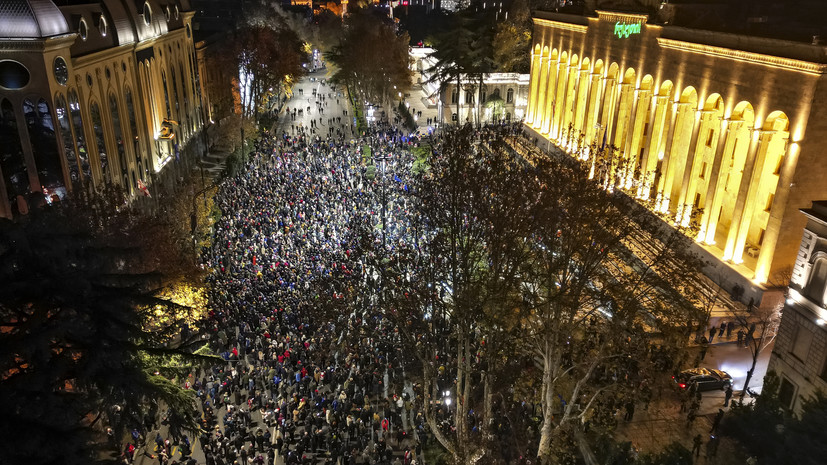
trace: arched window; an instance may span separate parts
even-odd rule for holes
[[[179,60],[179,76],[181,84],[182,89],[182,93],[184,105],[183,116],[183,120],[185,131],[188,135],[192,129],[190,126],[190,118],[189,116],[190,112],[189,101],[188,96],[190,92],[186,84],[186,75],[184,72],[183,63]]]
[[[484,90],[481,91],[480,99],[480,103],[485,103],[486,101],[487,96],[487,92]]]
[[[152,13],[151,8],[148,2],[145,2],[143,8],[143,18],[145,22],[146,26],[151,24],[152,17]]]
[[[88,27],[86,22],[85,19],[81,18],[79,23],[78,30],[79,35],[82,40],[82,41],[86,41],[88,36]]]
[[[65,98],[62,94],[57,94],[55,98],[55,109],[58,121],[62,141],[69,171],[70,180],[72,184],[79,183],[81,178],[71,126],[71,122]]]
[[[142,154],[140,148],[138,132],[132,94],[130,89],[126,87],[125,94],[125,99],[127,110],[127,114],[129,125],[129,132],[126,136],[133,141],[133,153],[138,171],[138,176],[142,181],[146,181],[144,169],[144,163],[142,163]]]
[[[41,187],[49,190],[50,194],[55,193],[61,197],[65,197],[65,186],[62,167],[58,150],[55,130],[48,102],[41,98],[35,103],[28,99],[24,100],[23,107],[31,145]]]
[[[200,81],[197,67],[192,54],[191,49],[189,53],[190,67],[190,71],[192,82],[192,86],[194,93],[194,107],[201,109],[201,103],[200,98],[201,94]],[[200,111],[196,114],[200,121]],[[203,124],[205,123],[202,121],[200,122]]]
[[[513,103],[514,99],[514,89],[512,88],[507,89],[506,103]]]
[[[17,196],[24,196],[29,193],[30,184],[26,165],[13,106],[8,100],[3,100],[0,106],[0,167],[3,173],[7,197],[13,206],[17,204]]]
[[[173,93],[175,109],[175,114],[178,119],[182,119],[180,108],[179,99],[178,86],[177,82],[175,69],[174,64],[170,66]]]
[[[93,102],[90,107],[91,116],[93,127],[93,131],[96,141],[100,165],[103,181],[107,184],[111,183],[112,175],[111,177],[110,168],[107,151],[105,143],[104,132],[102,125],[102,117],[99,105],[95,102]]]
[[[126,157],[123,134],[121,126],[121,120],[117,101],[114,94],[110,94],[109,102],[112,125],[118,152],[118,160],[120,167],[122,186],[126,191],[132,194],[132,189],[137,186],[132,186],[129,181],[128,174],[128,165]]]
[[[821,256],[815,260],[812,266],[807,286],[805,287],[804,292],[805,296],[812,300],[819,305],[823,305],[825,300],[825,291],[827,287],[827,257]]]
[[[464,94],[464,103],[467,104],[473,104],[474,102],[474,96],[472,92],[468,90],[466,90]]]
[[[168,89],[166,75],[165,71],[162,71],[162,82],[164,93],[166,108],[166,118],[172,118],[171,113],[169,94]]]
[[[84,127],[77,93],[74,89],[70,89],[68,95],[68,102],[72,126],[74,130],[77,149],[77,153],[80,164],[81,171],[86,180],[92,180],[91,167],[89,160],[87,144],[84,139]]]

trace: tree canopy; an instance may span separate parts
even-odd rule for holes
[[[367,100],[379,103],[388,103],[397,92],[407,92],[411,85],[412,73],[410,69],[409,46],[409,35],[405,32],[399,33],[393,23],[370,8],[357,8],[348,14],[345,21],[343,34],[338,45],[326,54],[326,59],[334,65],[332,76],[333,81],[346,85],[353,91],[359,90]]]
[[[174,380],[201,359],[199,338],[186,328],[196,317],[197,309],[176,302],[182,289],[173,287],[184,275],[197,276],[180,252],[173,231],[128,209],[116,210],[97,200],[82,207],[64,204],[33,211],[22,223],[3,222],[0,226],[0,311],[0,350],[3,367],[0,382],[0,409],[5,417],[0,430],[0,463],[91,463],[102,450],[111,451],[114,445],[103,442],[104,423],[113,428],[115,438],[123,437],[124,431],[141,424],[146,409],[169,408],[170,427],[176,431],[197,429],[197,414],[192,393],[182,389]],[[185,289],[191,302],[195,288]]]

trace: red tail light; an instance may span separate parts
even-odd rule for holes
[[[682,388],[685,388],[686,386],[686,384],[682,383],[681,383],[678,385]]]

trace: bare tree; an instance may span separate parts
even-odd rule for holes
[[[739,399],[743,401],[750,385],[758,358],[763,351],[773,343],[779,328],[783,306],[789,292],[789,283],[792,273],[791,269],[785,268],[773,274],[770,278],[769,283],[770,287],[780,290],[783,298],[776,304],[768,307],[756,307],[750,302],[746,312],[734,312],[733,317],[740,331],[744,332],[744,345],[750,351],[751,361],[751,366],[747,373],[743,389],[740,394]]]
[[[531,311],[524,330],[529,349],[535,353],[542,372],[541,399],[543,416],[537,455],[543,460],[548,461],[553,435],[561,428],[575,424],[594,408],[606,391],[633,390],[639,382],[639,367],[635,360],[648,343],[650,335],[675,333],[695,311],[695,307],[681,295],[679,281],[693,273],[697,264],[688,252],[689,242],[683,231],[671,230],[623,195],[612,195],[588,178],[588,173],[582,166],[539,160],[537,172],[541,198],[533,215],[538,220],[533,238],[534,258],[524,277]]]

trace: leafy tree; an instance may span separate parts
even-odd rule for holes
[[[285,18],[273,10],[258,10],[246,16],[245,21],[235,32],[233,37],[221,51],[221,65],[238,71],[237,78],[233,83],[233,92],[236,99],[236,113],[246,117],[257,117],[260,112],[269,112],[274,110],[283,97],[290,92],[293,84],[306,72],[302,64],[308,59],[303,40],[289,27]]]
[[[365,99],[375,102],[388,103],[397,92],[407,92],[411,85],[412,72],[409,68],[409,59],[408,46],[410,40],[406,32],[398,33],[393,24],[385,17],[368,8],[355,8],[345,19],[345,29],[339,44],[324,56],[336,66],[331,77],[333,81],[347,86],[352,91],[357,91],[363,95]]]
[[[129,209],[114,209],[120,202],[106,204],[96,198],[79,207],[59,205],[32,212],[23,223],[4,222],[0,227],[0,274],[4,284],[0,289],[0,350],[3,367],[0,382],[0,410],[5,414],[0,433],[0,463],[91,463],[101,450],[113,450],[127,429],[141,424],[145,411],[166,407],[172,432],[197,429],[198,420],[193,395],[173,380],[188,371],[202,356],[193,354],[201,348],[195,333],[180,329],[193,318],[192,310],[170,300],[156,297],[156,292],[175,282],[183,268],[178,264],[167,265],[181,254],[167,255],[164,261],[156,252],[174,250],[175,238],[154,226],[155,221],[135,215]],[[115,444],[102,442],[102,431],[106,425],[114,429]]]
[[[803,400],[801,408],[802,412],[799,418],[790,421],[783,435],[785,447],[775,448],[775,463],[788,464],[814,465],[822,463],[827,454],[827,396],[819,390],[814,396]]]
[[[497,25],[493,41],[493,59],[498,70],[502,72],[514,72],[526,74],[530,72],[530,50],[533,24],[531,18],[531,14],[527,0],[515,0],[508,11],[508,18]]]
[[[493,48],[492,38],[493,34],[493,24],[489,15],[467,11],[453,15],[452,19],[443,30],[434,36],[432,40],[435,50],[432,57],[436,60],[430,82],[439,83],[441,93],[451,84],[455,82],[457,92],[463,88],[463,81],[468,83],[467,92],[473,92],[479,97],[484,86],[484,77],[494,71]],[[481,123],[481,98],[475,100],[476,108],[475,123]],[[460,98],[456,101],[458,123],[460,116]]]
[[[459,92],[463,87],[462,83],[472,71],[471,52],[473,41],[473,35],[467,24],[467,18],[460,16],[454,16],[452,21],[446,29],[438,33],[429,41],[433,43],[434,51],[431,56],[435,61],[429,82],[438,84],[440,95],[453,83],[457,84],[455,89],[457,93],[456,110],[457,120],[460,124],[460,103]]]
[[[666,446],[664,450],[658,453],[652,454],[645,454],[633,462],[636,465],[691,465],[695,462],[691,451],[678,442],[673,442]]]

